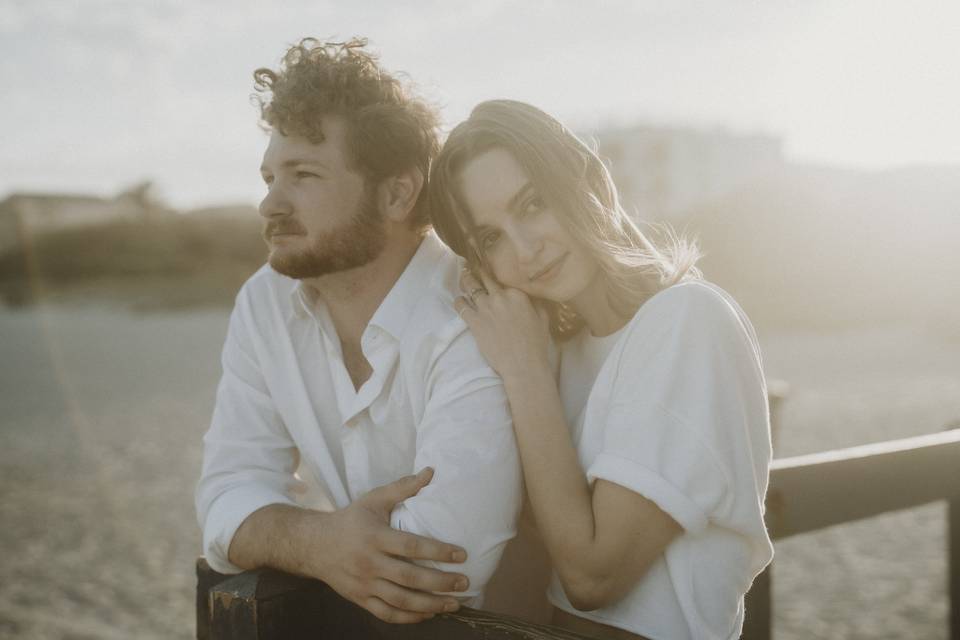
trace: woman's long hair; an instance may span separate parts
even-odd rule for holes
[[[586,246],[601,268],[611,305],[617,313],[629,319],[645,300],[657,292],[686,278],[699,277],[695,264],[701,255],[695,244],[662,225],[650,227],[653,241],[642,232],[621,207],[615,186],[606,167],[594,151],[556,119],[529,104],[508,100],[493,100],[476,105],[468,119],[453,129],[430,170],[429,207],[433,225],[441,239],[473,266],[483,266],[486,261],[475,240],[474,224],[460,191],[459,174],[467,162],[493,148],[505,149],[519,162],[539,194],[573,235]],[[566,305],[544,301],[551,318],[551,331],[559,340],[570,336],[583,326],[583,320]]]

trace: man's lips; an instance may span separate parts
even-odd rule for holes
[[[265,230],[263,234],[265,238],[270,239],[280,237],[304,235],[304,231],[301,229],[292,227],[268,226]]]
[[[549,263],[529,277],[530,282],[531,281],[550,278],[558,272],[560,267],[567,257],[569,253],[565,253],[560,256]]]

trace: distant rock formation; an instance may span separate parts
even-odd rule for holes
[[[154,195],[152,183],[145,181],[125,190],[112,198],[81,194],[47,193],[13,193],[0,203],[0,255],[18,246],[27,239],[53,231],[98,225],[122,219],[143,219],[167,210]]]

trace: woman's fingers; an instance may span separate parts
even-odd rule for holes
[[[454,307],[459,316],[469,325],[472,318],[472,314],[476,313],[476,309],[471,301],[464,296],[458,296],[454,301]]]
[[[481,285],[489,292],[499,292],[502,288],[493,276],[485,269],[480,269]]]
[[[461,291],[471,297],[484,288],[480,280],[469,270],[465,268],[461,271],[460,280],[460,285]]]

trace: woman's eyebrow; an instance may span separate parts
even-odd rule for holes
[[[515,210],[520,202],[527,193],[533,189],[533,186],[531,182],[527,181],[510,197],[507,203],[507,210]]]

